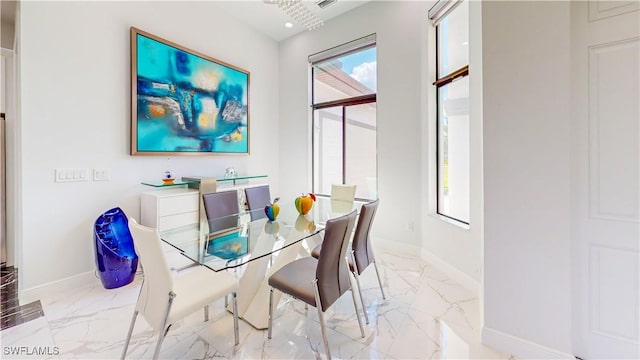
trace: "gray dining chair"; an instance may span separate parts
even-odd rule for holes
[[[204,309],[205,321],[208,321],[208,307],[210,303],[232,293],[234,312],[234,327],[235,345],[239,345],[239,337],[236,294],[238,287],[238,280],[234,275],[223,272],[215,272],[204,266],[198,266],[173,275],[166,260],[161,244],[161,240],[157,229],[139,225],[133,218],[129,218],[128,224],[132,235],[135,249],[144,270],[144,278],[125,342],[121,360],[125,358],[137,316],[141,315],[159,334],[153,357],[158,358],[161,346],[169,330],[175,322],[191,314],[199,309]]]
[[[248,208],[250,215],[251,220],[255,220],[267,217],[263,209],[271,203],[270,190],[269,185],[259,185],[261,186],[248,187],[244,189],[246,199]]]
[[[353,238],[352,244],[352,248],[348,262],[350,270],[354,276],[358,289],[365,317],[366,323],[369,324],[369,321],[359,277],[370,264],[373,264],[375,269],[383,299],[386,299],[378,268],[374,256],[370,238],[370,233],[373,222],[379,203],[379,199],[362,205]],[[314,248],[310,254],[315,258],[319,258],[323,249],[324,241]]]
[[[268,338],[272,338],[274,305],[273,300],[275,288],[307,304],[317,308],[321,327],[325,350],[327,358],[331,358],[329,345],[324,320],[324,312],[339,298],[348,290],[353,289],[346,259],[350,235],[354,227],[356,216],[355,210],[348,214],[327,221],[325,232],[325,246],[318,259],[311,257],[307,257],[296,260],[284,266],[269,277],[268,283],[270,287]],[[354,292],[351,291],[357,319],[359,324],[362,337],[364,338],[364,331]]]
[[[239,207],[238,194],[236,190],[225,191],[203,194],[203,203],[209,227],[209,233],[215,233],[224,230],[232,229],[238,227],[238,219]]]

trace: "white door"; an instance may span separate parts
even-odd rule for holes
[[[572,50],[572,196],[572,249],[573,333],[574,355],[583,359],[640,358],[640,248],[640,76],[639,1],[630,1],[576,1],[571,4]]]

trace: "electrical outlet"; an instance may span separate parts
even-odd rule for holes
[[[111,179],[111,169],[109,168],[94,168],[94,172],[93,179],[95,181],[107,181]]]
[[[414,223],[415,222],[411,221],[407,223],[407,230],[410,232],[414,232],[415,228]]]

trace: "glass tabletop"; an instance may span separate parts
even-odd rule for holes
[[[215,271],[220,271],[244,265],[251,261],[272,255],[283,249],[300,243],[305,240],[318,235],[322,231],[327,220],[340,216],[360,207],[363,202],[349,202],[332,200],[319,197],[309,213],[305,215],[299,215],[295,208],[293,197],[277,203],[280,207],[280,212],[275,221],[269,221],[266,217],[264,209],[244,212],[210,220],[203,227],[196,224],[164,231],[160,233],[162,240],[169,244],[193,261],[206,266]]]

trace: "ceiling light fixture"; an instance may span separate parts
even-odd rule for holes
[[[324,24],[323,20],[318,17],[314,14],[303,4],[301,0],[264,0],[264,3],[277,5],[280,9],[292,19],[299,23],[308,30],[313,30],[319,28]]]

